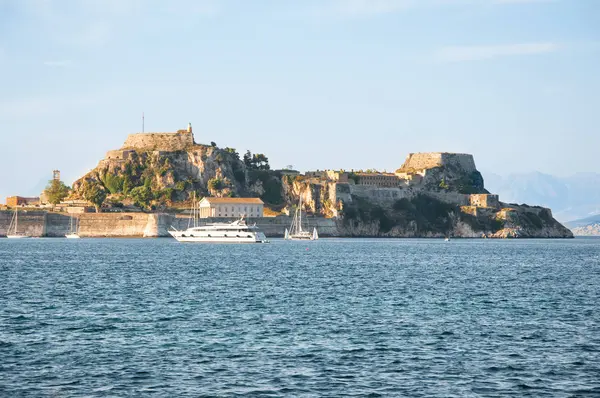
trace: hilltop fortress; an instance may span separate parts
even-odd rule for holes
[[[159,132],[141,133],[129,134],[121,149],[108,151],[106,155],[105,159],[115,159],[126,160],[135,151],[158,151],[169,152],[182,151],[193,147],[195,144],[191,123],[188,123],[187,129],[174,132]]]
[[[469,154],[451,153],[443,152],[439,152],[435,153],[410,153],[407,157],[404,163],[398,171],[401,172],[409,172],[415,170],[421,170],[430,169],[438,167],[452,167],[459,168],[466,172],[472,172],[477,171],[473,156]]]

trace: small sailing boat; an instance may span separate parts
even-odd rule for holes
[[[318,233],[316,228],[317,227],[313,228],[312,234],[308,229],[304,231],[302,224],[302,198],[300,195],[299,204],[295,212],[293,220],[289,230],[286,228],[285,230],[284,239],[289,240],[318,240]]]
[[[75,224],[73,215],[70,215],[70,232],[64,236],[69,239],[78,239],[80,238],[79,233],[79,219],[75,217]]]
[[[13,218],[12,217],[11,223],[7,232],[7,238],[15,239],[30,238],[30,236],[28,236],[23,233],[18,232],[18,209],[19,208],[15,207]]]

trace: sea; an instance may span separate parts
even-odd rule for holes
[[[0,397],[227,397],[231,396],[266,397],[600,397],[600,239],[542,240],[401,239],[323,239],[312,242],[274,240],[269,244],[237,245],[182,244],[171,239],[0,239]]]

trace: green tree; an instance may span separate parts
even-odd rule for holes
[[[260,170],[270,170],[268,159],[264,154],[254,154],[252,160],[255,169]]]
[[[447,190],[449,189],[449,186],[446,181],[443,177],[439,185],[440,188]]]
[[[252,154],[249,149],[243,156],[243,161],[246,167],[251,169],[252,167]]]
[[[263,154],[252,154],[249,150],[244,154],[243,159],[244,163],[248,169],[253,170],[271,170],[268,162],[268,158]]]
[[[130,193],[131,198],[132,198],[137,206],[144,209],[149,207],[150,203],[153,198],[152,190],[146,186],[141,186],[132,189]]]
[[[126,175],[123,177],[122,192],[126,195],[127,195],[133,186],[133,184],[130,176]]]
[[[103,181],[105,186],[111,194],[115,194],[123,192],[124,178],[114,174],[110,173],[106,173]]]
[[[225,149],[224,147],[224,151],[229,153],[232,154],[235,159],[239,160],[239,154],[236,150],[235,148],[226,147]]]
[[[222,189],[223,187],[223,181],[220,179],[216,177],[209,180],[207,185],[210,190],[218,191]]]
[[[177,181],[179,182],[175,183],[175,189],[178,191],[184,191],[186,187],[186,182],[184,181]]]
[[[62,181],[58,180],[50,180],[44,192],[48,200],[51,204],[55,205],[59,203],[68,196],[70,189],[69,187],[65,185]]]
[[[102,205],[106,199],[107,193],[104,187],[99,183],[95,181],[85,181],[83,188],[83,197],[94,205],[97,213],[99,212]]]

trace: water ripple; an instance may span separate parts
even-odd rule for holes
[[[169,239],[148,240],[90,239],[76,241],[42,239],[15,242],[0,239],[0,396],[179,396],[372,396],[446,397],[451,396],[600,396],[600,241],[592,239],[561,241],[497,241],[457,240],[447,243],[436,240],[322,240],[308,244],[275,240],[271,245],[181,245]]]

